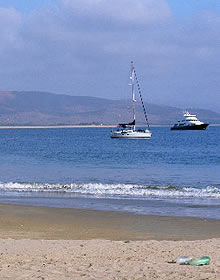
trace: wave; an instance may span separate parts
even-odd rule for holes
[[[104,197],[111,196],[118,197],[143,198],[157,197],[158,198],[207,198],[220,199],[220,185],[212,186],[208,186],[204,188],[187,187],[171,186],[173,185],[163,186],[140,185],[126,184],[109,184],[95,183],[75,184],[77,183],[69,184],[60,184],[26,183],[11,182],[9,183],[0,183],[0,191],[3,192],[26,192],[24,193],[33,192],[63,193],[77,194],[80,195],[92,195],[96,197]]]

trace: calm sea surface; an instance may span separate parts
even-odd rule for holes
[[[153,135],[151,140],[110,139],[110,128],[77,128],[55,129],[0,129],[0,203],[13,203],[27,205],[35,205],[61,207],[124,211],[145,214],[184,216],[193,216],[220,219],[220,127],[210,127],[205,131],[172,131],[168,128],[152,128]]]

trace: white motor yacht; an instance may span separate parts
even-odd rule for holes
[[[190,114],[189,112],[185,112],[184,115],[184,119],[175,123],[173,127],[171,127],[171,130],[204,130],[208,127],[209,123],[206,123],[199,121],[195,114]]]

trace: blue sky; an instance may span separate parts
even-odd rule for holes
[[[202,11],[212,11],[218,13],[219,13],[220,9],[220,1],[218,0],[169,0],[167,1],[171,8],[175,13],[177,17],[182,18],[193,16],[193,15]]]
[[[220,1],[218,0],[167,0],[168,3],[173,12],[175,13],[177,17],[184,18],[192,15],[202,10],[218,12],[219,14],[220,8]],[[44,7],[48,5],[55,5],[60,1],[58,0],[0,0],[0,7],[13,7],[22,12],[26,12],[38,9]]]
[[[54,4],[58,1],[56,0],[0,0],[0,7],[12,7],[18,10],[19,11],[23,12],[27,12],[41,8],[46,6],[50,4]]]
[[[0,0],[0,36],[1,40],[0,49],[0,90],[36,90],[75,95],[88,95],[113,99],[120,99],[125,97],[124,92],[128,91],[127,82],[130,61],[135,60],[136,69],[139,74],[142,91],[146,91],[146,102],[176,106],[181,108],[196,107],[212,109],[220,112],[220,98],[219,94],[220,82],[220,42],[219,38],[220,22],[220,0],[92,0]]]

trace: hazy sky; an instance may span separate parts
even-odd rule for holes
[[[130,61],[134,60],[145,102],[182,107],[195,107],[212,109],[220,112],[220,0],[52,0],[0,0],[0,90],[37,90],[74,95],[87,95],[115,99],[127,98],[129,93],[128,80]]]

